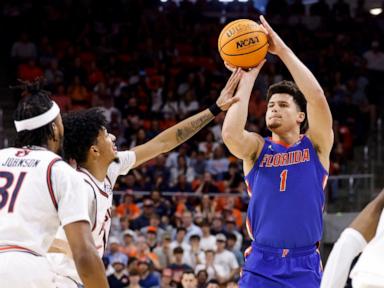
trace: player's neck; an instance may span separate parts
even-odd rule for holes
[[[284,143],[284,144],[289,146],[295,144],[300,138],[300,132],[298,131],[290,131],[290,132],[275,134],[277,133],[272,133],[272,141],[279,143]]]
[[[108,166],[105,166],[105,167],[99,163],[95,162],[87,162],[83,164],[82,167],[89,171],[92,175],[94,177],[99,181],[101,182],[105,179],[107,174]]]

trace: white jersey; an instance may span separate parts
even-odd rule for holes
[[[92,234],[97,249],[100,257],[102,257],[106,247],[111,225],[111,210],[113,198],[113,187],[119,175],[126,175],[135,163],[136,159],[135,153],[132,151],[125,151],[123,152],[118,152],[119,163],[114,162],[108,167],[107,176],[102,182],[99,181],[84,168],[79,168],[78,172],[86,183],[87,191],[89,215],[91,220]],[[56,273],[69,277],[80,283],[82,283],[76,271],[73,260],[63,254],[54,253],[49,258]],[[67,241],[63,231],[60,227],[56,238]]]
[[[382,211],[381,218],[377,230],[375,237],[372,239],[364,249],[358,261],[354,267],[351,272],[352,283],[354,288],[368,288],[372,287],[377,288],[382,287],[384,288],[384,243],[384,211]]]
[[[84,220],[89,222],[87,199],[84,191],[85,185],[76,172],[57,155],[43,148],[35,147],[30,149],[9,148],[0,150],[0,254],[9,251],[17,251],[45,255],[53,240],[60,224],[64,226],[73,222]]]

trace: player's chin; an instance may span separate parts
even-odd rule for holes
[[[279,121],[269,121],[271,122],[267,123],[267,128],[272,131],[277,129],[281,127],[282,125],[283,124]]]

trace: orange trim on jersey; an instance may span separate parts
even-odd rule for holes
[[[286,148],[289,148],[293,146],[304,137],[304,134],[301,134],[299,138],[295,143],[291,144],[286,143],[286,142],[279,140],[273,140],[272,137],[268,137],[271,142],[277,144],[278,144]]]
[[[247,180],[245,180],[246,188],[247,192],[250,198],[251,196],[252,198],[252,192],[250,188],[249,184]]]
[[[328,177],[328,175],[324,175],[322,183],[322,185],[323,191],[325,188],[327,183]]]
[[[253,241],[254,239],[251,228],[248,216],[246,219],[246,227],[248,234]]]
[[[55,196],[52,186],[52,181],[51,177],[52,167],[55,163],[62,160],[61,158],[55,158],[50,162],[48,166],[46,178],[49,192],[50,194],[51,199],[56,210],[58,210],[58,205]]]
[[[252,246],[250,246],[245,250],[244,255],[244,257],[247,257],[252,251]]]
[[[0,253],[5,252],[24,252],[32,254],[36,256],[41,256],[41,255],[31,250],[20,246],[14,245],[11,245],[7,246],[0,246]]]

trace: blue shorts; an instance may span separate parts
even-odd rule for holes
[[[307,247],[292,249],[280,249],[262,246],[253,242],[250,253],[246,257],[239,283],[239,287],[243,288],[247,287],[274,288],[319,288],[322,275],[322,269],[320,255],[317,250],[316,246]]]

